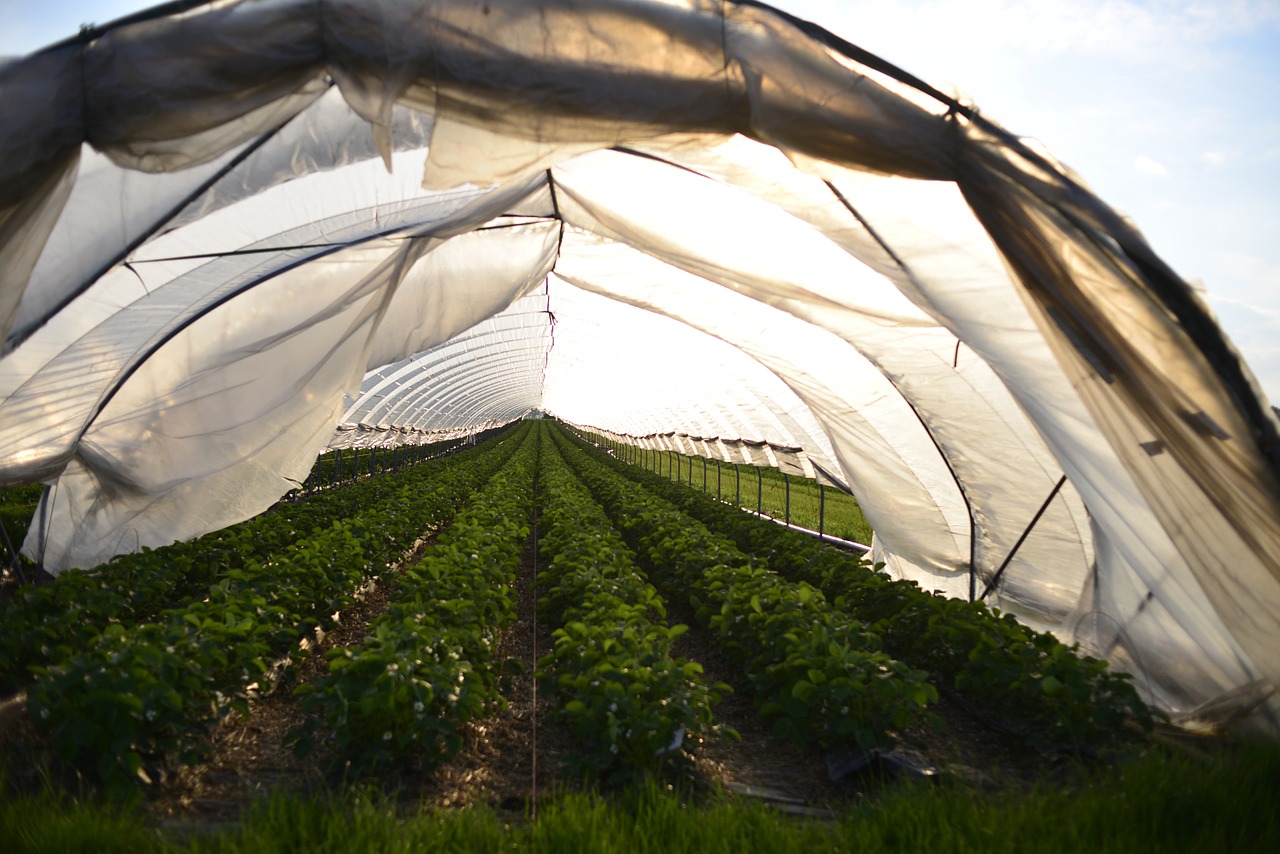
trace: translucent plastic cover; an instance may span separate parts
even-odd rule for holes
[[[1228,694],[1251,725],[1280,733],[1280,524],[1277,423],[1247,368],[1193,290],[1157,257],[1134,228],[1061,169],[987,118],[834,37],[753,2],[698,0],[241,0],[135,19],[0,67],[0,483],[50,483],[24,550],[53,572],[195,535],[260,512],[302,479],[323,449],[424,442],[480,431],[540,410],[636,445],[774,465],[852,490],[875,528],[874,556],[925,587],[998,605],[1135,673],[1148,699],[1181,714]]]

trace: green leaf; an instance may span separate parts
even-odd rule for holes
[[[802,702],[807,702],[810,698],[814,689],[813,684],[805,680],[798,680],[793,686],[791,692],[792,697]]]

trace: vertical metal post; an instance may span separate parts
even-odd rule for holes
[[[722,467],[719,460],[717,462],[716,468],[717,470],[717,500],[721,500],[721,489]]]
[[[688,484],[691,488],[692,482],[693,470],[692,457],[689,457],[688,459],[689,467],[689,471]]]
[[[358,478],[359,472],[360,450],[358,447],[353,449],[353,468],[352,479],[353,481]]]
[[[819,523],[818,528],[819,538],[820,542],[824,537],[825,503],[825,492],[823,484],[819,480],[818,484],[819,490]]]
[[[333,474],[331,478],[331,485],[334,485],[340,482],[341,478],[342,449],[340,447],[336,452],[334,462]]]
[[[735,506],[741,507],[741,495],[740,472],[739,464],[735,463],[734,465],[735,473]]]
[[[784,520],[786,527],[790,528],[790,518],[791,496],[790,483],[788,474],[784,472],[785,498],[785,503]]]
[[[757,475],[757,514],[762,515],[762,468],[758,466],[756,467]]]
[[[707,459],[703,456],[703,468],[702,491],[705,494],[707,487]]]

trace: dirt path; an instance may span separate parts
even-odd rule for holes
[[[715,647],[706,632],[699,628],[692,608],[683,603],[667,601],[668,623],[685,623],[690,629],[674,641],[671,655],[698,662],[704,669],[703,679],[709,683],[724,682],[734,687],[734,693],[724,697],[715,709],[716,721],[739,732],[741,740],[736,742],[712,737],[697,747],[695,764],[699,772],[709,784],[748,796],[759,797],[775,805],[819,807],[846,799],[848,791],[829,780],[824,757],[820,752],[800,747],[772,736],[756,715],[746,679]]]
[[[517,615],[515,623],[504,633],[498,647],[499,657],[518,662],[518,672],[508,678],[504,692],[509,705],[492,718],[469,727],[466,747],[453,761],[438,769],[423,792],[426,805],[444,807],[483,803],[510,817],[532,816],[537,803],[569,783],[558,776],[562,757],[574,748],[570,734],[547,721],[555,702],[551,693],[535,683],[536,661],[551,649],[551,628],[536,618],[536,581],[537,559],[535,539],[532,535],[525,547],[515,586]]]

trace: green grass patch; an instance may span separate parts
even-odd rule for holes
[[[0,489],[0,521],[14,549],[20,549],[25,538],[37,505],[44,489],[43,484],[30,484]],[[0,562],[12,559],[3,547],[3,541],[0,541]]]
[[[760,512],[780,520],[790,520],[791,524],[867,545],[871,543],[872,529],[854,497],[830,486],[822,487],[815,481],[795,476],[787,477],[776,469],[742,464],[736,465],[698,457],[689,457],[674,452],[636,451],[631,453],[642,467],[728,502],[734,502],[748,510]]]
[[[507,818],[485,807],[425,812],[408,811],[385,792],[361,791],[296,798],[273,795],[250,808],[240,823],[223,829],[159,827],[139,809],[81,802],[47,791],[0,802],[0,834],[10,852],[43,851],[340,852],[515,851],[564,852],[788,852],[808,849],[830,851],[1134,852],[1280,851],[1280,815],[1273,798],[1280,785],[1280,747],[1272,743],[1234,746],[1208,758],[1153,749],[1144,756],[1106,768],[1059,767],[1053,781],[1026,789],[980,792],[952,785],[888,785],[840,811],[836,820],[803,820],[777,813],[755,802],[718,796],[694,798],[654,785],[613,795],[569,794],[544,801],[536,817]]]

